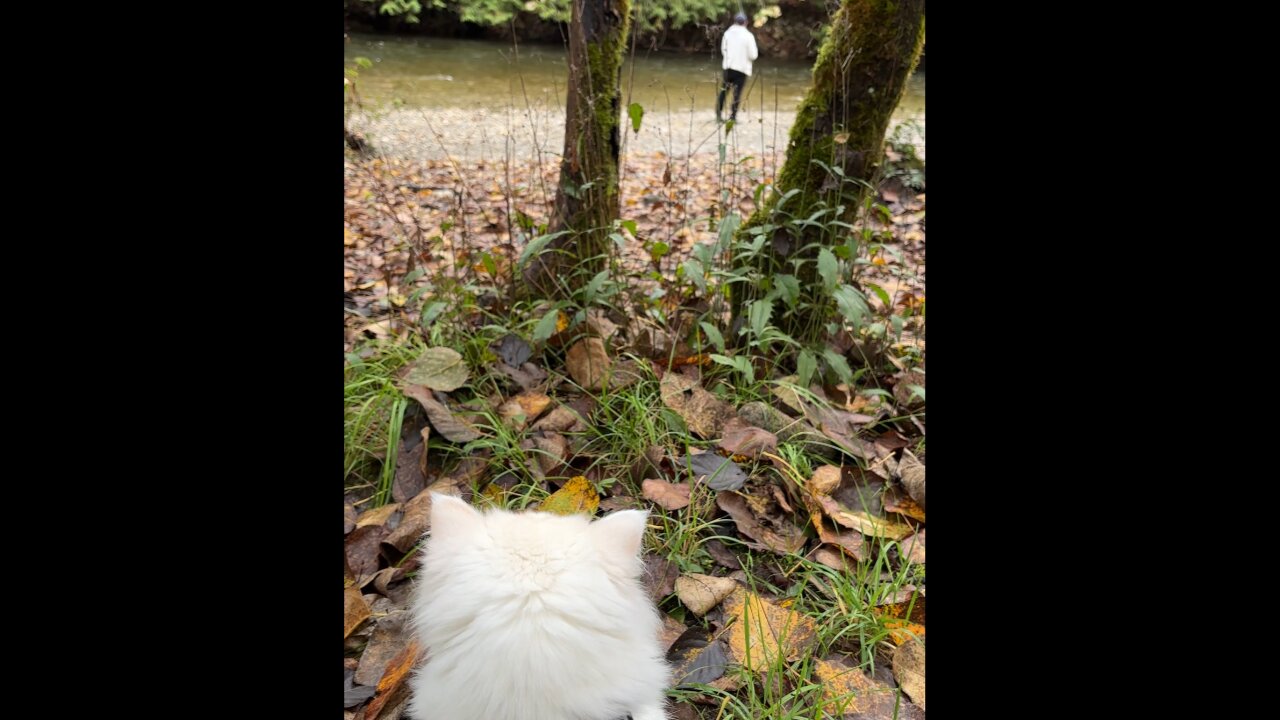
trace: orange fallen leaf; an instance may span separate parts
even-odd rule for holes
[[[364,720],[376,720],[393,697],[398,702],[408,690],[404,682],[417,661],[419,653],[419,647],[416,637],[396,656],[389,662],[377,686],[377,694],[367,707],[364,716]]]
[[[362,623],[371,616],[370,608],[364,600],[358,587],[352,586],[344,588],[344,639],[349,636]]]

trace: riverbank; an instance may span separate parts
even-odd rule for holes
[[[451,157],[470,162],[498,161],[508,157],[513,161],[537,163],[564,150],[564,111],[509,107],[506,111],[481,108],[394,109],[383,112],[353,114],[347,125],[365,136],[379,152],[387,156],[423,162]],[[713,111],[687,109],[682,112],[645,112],[639,132],[634,132],[625,117],[624,152],[644,155],[659,152],[673,158],[691,157],[704,152],[718,156],[719,137]],[[780,163],[795,116],[795,111],[756,107],[740,109],[738,126],[727,135],[727,156],[766,156]],[[891,122],[890,135],[900,126],[901,139],[914,145],[918,157],[925,157],[924,116],[901,115]]]

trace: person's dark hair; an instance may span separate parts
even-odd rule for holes
[[[735,23],[741,25],[745,25],[747,21],[747,16],[743,13],[740,12],[735,15],[734,19]]]

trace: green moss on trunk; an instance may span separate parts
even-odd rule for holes
[[[548,251],[529,263],[524,277],[535,290],[547,297],[564,296],[570,288],[563,281],[569,269],[586,271],[588,277],[603,269],[611,225],[620,213],[618,171],[620,148],[620,76],[624,49],[630,25],[630,0],[573,0],[573,18],[569,28],[569,75],[567,93],[565,144],[550,231],[571,231],[550,244]]]
[[[812,88],[802,102],[789,137],[786,160],[775,182],[776,194],[740,227],[738,238],[745,238],[755,228],[781,224],[777,209],[778,199],[793,188],[801,191],[786,202],[785,209],[791,216],[805,218],[825,203],[827,207],[844,206],[838,216],[823,218],[852,222],[866,195],[866,187],[856,182],[842,181],[814,161],[842,170],[846,178],[874,183],[884,156],[883,142],[891,116],[905,92],[907,81],[919,59],[924,43],[924,0],[843,0],[815,63]],[[799,231],[771,230],[781,242],[765,244],[766,252],[756,260],[756,269],[769,276],[797,258],[815,260],[820,246],[843,242],[821,228],[807,227]],[[811,318],[793,316],[780,328],[792,336],[812,340],[820,323]],[[735,319],[751,301],[766,294],[758,285],[735,283],[733,303]],[[805,262],[798,271],[802,289],[815,287],[816,262]],[[788,256],[778,255],[776,247],[787,248]]]

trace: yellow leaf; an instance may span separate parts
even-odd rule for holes
[[[813,620],[788,609],[783,608],[745,589],[738,589],[725,600],[724,607],[730,651],[736,662],[758,672],[766,671],[781,659],[793,660],[801,651],[816,640],[816,627]]]
[[[593,514],[599,506],[600,498],[591,484],[584,476],[573,476],[559,490],[547,498],[540,504],[539,509],[545,512],[567,515],[578,513]]]
[[[873,258],[872,263],[874,265],[882,266],[886,264],[884,257],[880,256],[876,256],[878,257]]]
[[[568,316],[563,311],[557,311],[556,330],[557,332],[561,332],[568,328],[570,320]]]

